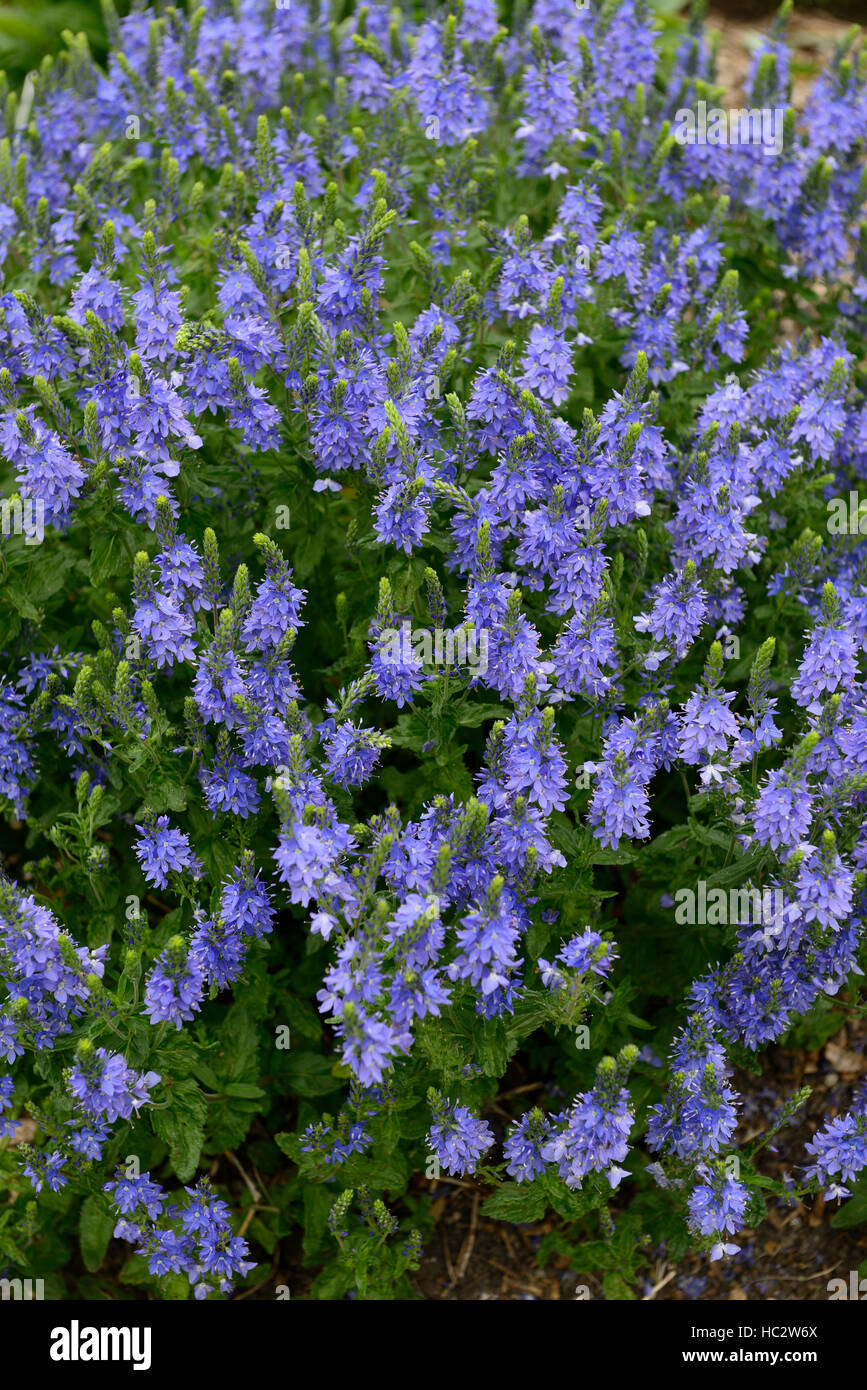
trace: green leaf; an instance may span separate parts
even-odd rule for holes
[[[88,1271],[95,1273],[100,1270],[115,1223],[115,1219],[106,1200],[102,1196],[90,1195],[83,1202],[79,1219],[79,1233],[82,1258]]]
[[[831,1227],[835,1229],[846,1229],[867,1223],[867,1191],[858,1191],[856,1185],[856,1190],[852,1196],[832,1218],[830,1222]]]
[[[547,1204],[564,1220],[577,1220],[604,1203],[604,1197],[590,1189],[578,1190],[569,1189],[559,1176],[551,1172],[545,1172],[536,1180],[536,1184],[545,1195]]]
[[[687,827],[679,825],[661,833],[653,839],[646,849],[646,854],[652,854],[665,850],[682,850],[687,846],[690,836]]]
[[[171,1164],[177,1177],[183,1182],[189,1182],[197,1168],[205,1136],[204,1125],[207,1106],[198,1084],[189,1077],[174,1084],[170,1091],[171,1101],[169,1109],[152,1111],[152,1121],[155,1131],[169,1146]]]
[[[502,1220],[518,1223],[538,1221],[544,1217],[547,1209],[546,1194],[534,1183],[523,1184],[505,1183],[482,1204],[481,1211],[483,1215]]]
[[[755,877],[759,873],[767,853],[765,849],[760,849],[744,856],[712,874],[707,880],[708,887],[717,886],[723,887],[738,884]]]
[[[2,590],[2,596],[15,607],[22,617],[31,621],[40,621],[40,613],[29,595],[19,583],[5,584]]]
[[[279,1149],[296,1163],[298,1161],[300,1153],[300,1136],[287,1132],[279,1132],[274,1137],[274,1141]]]
[[[603,1277],[603,1287],[606,1300],[611,1301],[620,1301],[635,1300],[635,1293],[625,1281],[620,1274],[615,1271],[608,1271]]]
[[[258,1049],[262,1033],[253,1015],[250,1000],[233,1004],[229,1011],[221,1031],[221,1043],[226,1058],[231,1060],[227,1073],[234,1079],[251,1081],[259,1076]],[[263,996],[266,992],[260,988],[258,993]]]
[[[473,1030],[476,1057],[485,1075],[498,1077],[502,1075],[512,1054],[517,1050],[518,1042],[508,1036],[505,1025],[501,1019],[488,1020],[480,1019],[475,1022]]]
[[[120,567],[117,562],[122,552],[120,541],[115,534],[98,536],[91,549],[89,568],[89,577],[91,585],[95,588],[100,588],[107,578],[117,573]]]
[[[180,812],[186,808],[186,789],[179,783],[171,781],[157,781],[147,787],[147,805],[155,812],[159,814],[167,811]]]
[[[50,563],[34,567],[29,584],[30,595],[34,602],[41,603],[62,588],[66,582],[66,575],[77,566],[77,561],[68,552],[55,550],[51,554]]]
[[[300,1053],[287,1059],[284,1070],[284,1074],[292,1091],[303,1097],[313,1097],[326,1094],[342,1088],[344,1081],[333,1075],[334,1062],[330,1059],[314,1053]]]
[[[728,848],[731,841],[731,833],[717,826],[707,827],[691,816],[688,821],[689,834],[701,845],[708,847],[716,846],[724,849]]]
[[[350,1185],[358,1186],[363,1182],[375,1191],[387,1191],[394,1196],[400,1196],[405,1190],[410,1174],[410,1163],[398,1148],[383,1155],[375,1153],[371,1156],[353,1155],[344,1166],[344,1173]]]
[[[468,727],[477,727],[489,719],[503,718],[509,713],[501,704],[467,704],[458,711],[457,718],[458,725]]]
[[[564,816],[555,814],[550,821],[548,833],[553,844],[569,858],[576,858],[582,853],[582,841],[575,829]]]
[[[119,1276],[120,1283],[151,1288],[161,1300],[175,1302],[190,1299],[192,1287],[188,1276],[183,1273],[170,1272],[161,1276],[152,1275],[148,1268],[147,1262],[143,1256],[134,1255],[127,1260],[122,1269]]]

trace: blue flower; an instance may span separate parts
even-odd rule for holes
[[[428,1144],[447,1173],[457,1176],[475,1172],[480,1158],[494,1143],[494,1136],[487,1123],[476,1117],[464,1106],[447,1100],[437,1092],[431,1090],[428,1097],[434,1117],[434,1122],[427,1134]]]
[[[160,1080],[159,1075],[153,1071],[137,1072],[127,1066],[123,1056],[109,1053],[103,1048],[91,1049],[80,1044],[76,1054],[76,1060],[69,1074],[69,1090],[79,1108],[92,1117],[103,1118],[110,1123],[120,1118],[127,1119],[149,1100],[149,1092]]]
[[[182,938],[174,936],[156,961],[146,980],[144,1001],[145,1012],[153,1024],[172,1022],[179,1031],[184,1022],[192,1019],[201,1006],[207,969],[199,951],[188,948]]]

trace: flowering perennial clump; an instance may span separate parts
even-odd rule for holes
[[[867,1121],[861,1092],[819,1129],[785,1185],[761,1173],[763,1139],[740,1142],[735,1067],[788,1034],[817,1045],[863,1007],[867,773],[867,541],[857,496],[867,489],[867,50],[853,33],[798,111],[792,109],[784,7],[753,58],[750,105],[786,112],[775,142],[678,140],[676,113],[721,96],[705,29],[659,32],[644,0],[534,0],[503,27],[494,0],[460,0],[426,10],[220,1],[190,12],[138,5],[122,20],[107,0],[108,64],[96,65],[82,36],[7,101],[0,145],[0,811],[0,1188],[0,1275],[44,1219],[77,1240],[90,1277],[110,1276],[168,1298],[220,1296],[268,1278],[276,1240],[297,1226],[319,1298],[405,1294],[424,1238],[424,1195],[441,1175],[477,1175],[490,1217],[528,1222],[552,1210],[606,1274],[606,1296],[629,1297],[650,1243],[671,1237],[725,1260],[763,1215],[765,1198],[848,1197],[867,1182]],[[678,924],[671,895],[698,883],[779,903],[773,915]],[[63,1289],[67,1236],[35,1245],[34,1265]],[[619,1271],[597,1253],[621,1231]]]

